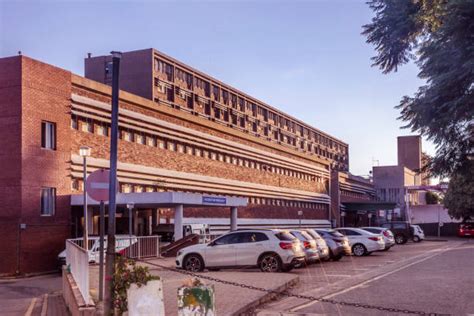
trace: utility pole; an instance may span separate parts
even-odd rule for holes
[[[113,310],[112,294],[113,292],[113,279],[115,271],[115,239],[116,223],[115,219],[116,207],[117,170],[117,150],[118,128],[119,96],[119,72],[121,56],[120,52],[111,51],[113,64],[112,73],[112,98],[111,121],[110,154],[109,206],[108,229],[105,277],[104,315],[110,315]]]

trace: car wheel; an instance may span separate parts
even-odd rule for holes
[[[418,236],[414,236],[413,239],[414,242],[420,242],[421,241],[419,237]]]
[[[406,241],[404,236],[402,235],[396,235],[395,238],[395,242],[398,244],[404,244]]]
[[[360,244],[357,244],[352,247],[352,251],[354,255],[359,257],[365,255],[367,251],[364,245]]]
[[[280,258],[275,254],[266,254],[261,257],[259,264],[259,266],[262,272],[276,272],[281,271],[282,265]]]
[[[194,254],[190,254],[192,255],[189,255],[184,259],[183,266],[185,270],[195,272],[200,272],[204,270],[204,264],[203,260],[201,256]]]
[[[333,256],[332,259],[334,261],[339,261],[342,257],[342,255],[336,255],[338,256]]]

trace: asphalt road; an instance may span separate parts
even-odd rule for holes
[[[51,294],[58,293],[61,289],[62,286],[60,273],[56,274],[20,279],[16,279],[0,280],[0,315],[5,316],[10,316],[25,315],[31,305],[31,315],[40,315],[45,293],[46,294]]]
[[[474,239],[469,240],[454,240],[446,243],[436,242],[423,242],[419,244],[410,243],[406,245],[397,246],[388,252],[379,252],[367,257],[358,258],[348,257],[338,262],[331,262],[297,271],[300,276],[301,284],[291,292],[330,299],[340,302],[346,302],[432,313],[455,315],[474,315]],[[321,303],[293,298],[279,300],[261,308],[258,316],[271,315],[395,315],[400,314],[380,310]]]

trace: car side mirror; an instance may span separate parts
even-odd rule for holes
[[[210,242],[208,245],[208,246],[212,247],[216,244],[214,242]]]

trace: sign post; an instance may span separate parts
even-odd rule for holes
[[[121,57],[122,53],[113,51],[112,53],[112,87],[111,122],[110,151],[110,173],[109,186],[108,231],[106,259],[106,283],[104,299],[104,315],[110,315],[113,310],[112,294],[113,294],[112,281],[115,271],[115,230],[116,197],[117,175],[117,160],[118,152],[117,148],[118,138],[118,126],[119,104],[119,70]]]
[[[110,171],[102,169],[94,172],[87,178],[85,187],[88,195],[93,199],[100,202],[100,228],[99,251],[99,301],[102,302],[103,300],[104,288],[104,244],[105,222],[105,206],[104,202],[109,201],[109,185]]]

